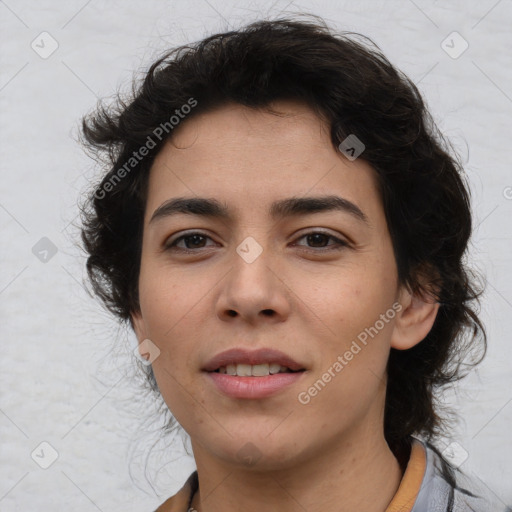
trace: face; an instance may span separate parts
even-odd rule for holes
[[[273,105],[283,116],[231,105],[185,120],[156,158],[150,173],[144,228],[139,286],[141,312],[132,316],[139,341],[150,339],[161,352],[152,364],[158,386],[172,414],[191,437],[195,453],[227,463],[238,463],[246,450],[256,452],[260,467],[275,468],[296,464],[337,444],[351,442],[372,429],[381,430],[385,391],[385,368],[394,335],[399,291],[394,254],[373,169],[360,158],[350,161],[331,145],[328,127],[305,105],[282,101]],[[235,358],[248,362],[263,362],[252,357],[257,349],[278,350],[297,363],[300,372],[265,376],[234,376],[205,370],[215,356],[230,349],[242,349]],[[159,208],[175,198],[209,199],[226,208],[222,217],[210,209]],[[328,196],[341,198],[337,208],[310,202],[306,200]],[[262,359],[282,361],[275,353],[263,352]],[[254,373],[269,371],[264,365],[248,369]],[[215,360],[213,367],[227,366],[228,359]],[[235,367],[240,374],[248,368]]]

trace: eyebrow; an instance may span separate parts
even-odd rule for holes
[[[367,217],[359,207],[350,201],[341,197],[333,195],[327,196],[292,198],[274,201],[269,208],[269,215],[274,220],[316,213],[336,211],[347,213],[362,222],[369,224]],[[215,199],[196,197],[178,197],[164,202],[155,210],[149,222],[179,214],[195,215],[207,218],[215,218],[227,221],[233,220],[228,207]]]

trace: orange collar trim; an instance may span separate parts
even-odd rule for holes
[[[416,439],[413,439],[410,458],[406,470],[398,488],[397,492],[388,506],[385,512],[411,512],[418,494],[424,477],[426,466],[426,454],[425,449],[422,443]]]

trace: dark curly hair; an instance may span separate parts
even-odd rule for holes
[[[410,442],[410,434],[418,434],[430,439],[443,431],[448,414],[441,414],[437,391],[467,374],[486,355],[487,337],[475,307],[482,292],[464,259],[472,229],[469,188],[457,155],[435,125],[415,84],[389,62],[374,42],[359,34],[334,32],[319,17],[310,19],[283,19],[255,22],[241,29],[215,35],[167,52],[151,65],[140,84],[134,86],[129,102],[121,98],[106,107],[101,101],[93,112],[82,119],[81,141],[86,149],[108,166],[108,171],[88,195],[82,209],[81,237],[88,255],[87,270],[94,292],[121,321],[131,321],[131,312],[139,312],[138,281],[148,177],[154,158],[173,130],[172,117],[188,111],[187,119],[232,101],[251,108],[268,108],[273,100],[296,99],[310,106],[330,126],[331,142],[336,149],[349,134],[354,134],[367,146],[362,156],[375,171],[396,258],[399,282],[415,293],[429,293],[441,304],[434,325],[425,339],[409,350],[391,350],[387,370],[388,377],[384,424],[385,438],[396,453]],[[144,158],[133,158],[151,140],[151,147]],[[158,391],[150,366],[147,374],[154,390]]]

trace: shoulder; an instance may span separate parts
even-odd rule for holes
[[[486,512],[512,512],[512,506],[507,506],[484,485],[479,479],[469,476],[459,469],[451,466],[443,457],[436,447],[426,441],[418,440],[424,446],[426,457],[426,464],[424,477],[413,508],[411,512],[467,512],[471,511]]]

